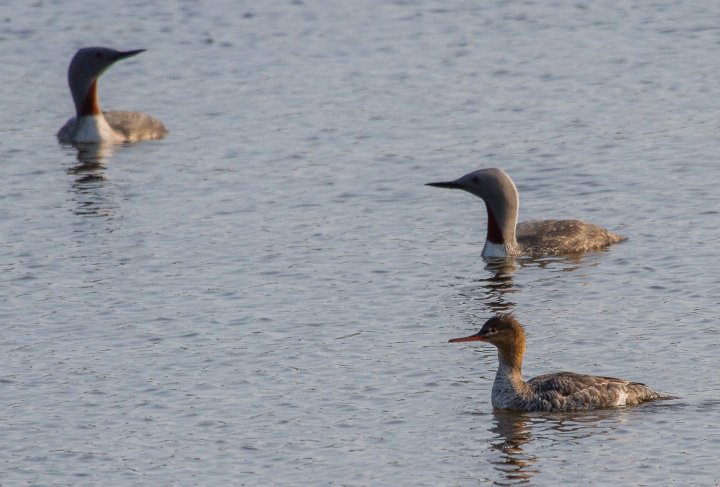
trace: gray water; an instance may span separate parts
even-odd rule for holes
[[[0,327],[0,484],[5,485],[653,485],[718,485],[720,443],[719,264],[720,212],[720,14],[714,2],[637,1],[554,2],[332,1],[111,3],[43,1],[1,2],[0,179]],[[581,414],[495,413],[489,402],[497,355],[492,347],[450,344],[446,340],[473,332],[496,311],[514,311],[527,328],[526,377],[562,369],[639,380],[678,399],[629,408]],[[480,167],[502,167],[514,178],[521,195],[521,219],[577,217],[629,236],[629,241],[595,254],[490,265],[481,259],[486,219],[482,202],[467,194],[426,187],[425,182],[453,179]],[[93,154],[58,145],[53,135],[74,111],[66,83],[66,67],[76,49],[90,44],[149,51],[112,67],[99,82],[103,108],[143,110],[163,120],[170,131],[168,138]]]

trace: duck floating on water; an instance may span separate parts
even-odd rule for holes
[[[494,408],[524,411],[556,411],[585,410],[633,405],[659,399],[668,398],[642,384],[618,378],[586,375],[569,372],[561,372],[538,376],[525,382],[522,376],[521,366],[525,350],[525,333],[521,324],[510,314],[498,314],[486,322],[478,333],[465,337],[448,340],[451,343],[477,341],[487,342],[497,347],[499,364],[493,385],[491,400]]]
[[[519,196],[514,182],[502,169],[488,168],[472,172],[454,181],[446,182],[427,183],[428,186],[463,190],[482,198],[486,206],[488,217],[487,238],[481,255],[486,258],[500,258],[524,255],[537,256],[581,253],[601,249],[615,243],[623,241],[626,237],[621,236],[596,225],[577,220],[535,220],[517,224],[519,205]]]
[[[97,85],[99,76],[117,61],[131,57],[145,51],[144,49],[125,51],[120,51],[103,47],[86,47],[77,51],[69,66],[68,79],[77,115],[70,119],[56,135],[61,143],[103,143],[114,144],[162,138],[168,133],[162,122],[148,115],[139,112],[121,111],[101,111],[98,99]]]

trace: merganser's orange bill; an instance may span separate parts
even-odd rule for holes
[[[486,337],[485,336],[478,333],[465,337],[451,339],[450,338],[449,343],[465,342],[474,341],[486,341]]]

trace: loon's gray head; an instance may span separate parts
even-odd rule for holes
[[[71,61],[68,71],[68,80],[78,116],[94,114],[96,102],[96,82],[98,77],[115,62],[142,53],[144,49],[125,51],[120,51],[103,47],[87,47],[78,50]]]
[[[428,183],[429,186],[454,189],[461,189],[480,197],[485,202],[488,214],[488,228],[487,241],[495,244],[516,246],[515,231],[519,206],[519,198],[517,190],[511,178],[502,169],[488,168],[475,171],[465,175],[453,181],[446,182]]]

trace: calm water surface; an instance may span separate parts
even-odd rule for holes
[[[717,485],[720,411],[720,263],[720,162],[720,18],[713,2],[503,2],[377,1],[337,2],[304,0],[275,2],[176,2],[164,8],[150,1],[111,7],[105,2],[4,2],[0,8],[3,60],[0,123],[0,323],[2,327],[0,392],[0,483],[4,485],[613,485]],[[515,414],[492,411],[489,398],[497,357],[488,346],[447,345],[447,339],[476,330],[493,312],[512,310],[528,327],[527,376],[563,369],[638,379],[679,399],[632,408],[581,414]],[[490,265],[481,259],[485,220],[483,204],[469,195],[422,186],[494,165],[511,173],[521,193],[521,218],[575,217],[602,224],[630,238],[605,252]],[[65,80],[68,61],[76,49],[87,44],[149,50],[108,70],[99,87],[105,108],[141,109],[164,120],[172,135],[161,141],[121,147],[100,155],[57,145],[53,134],[74,111]]]

